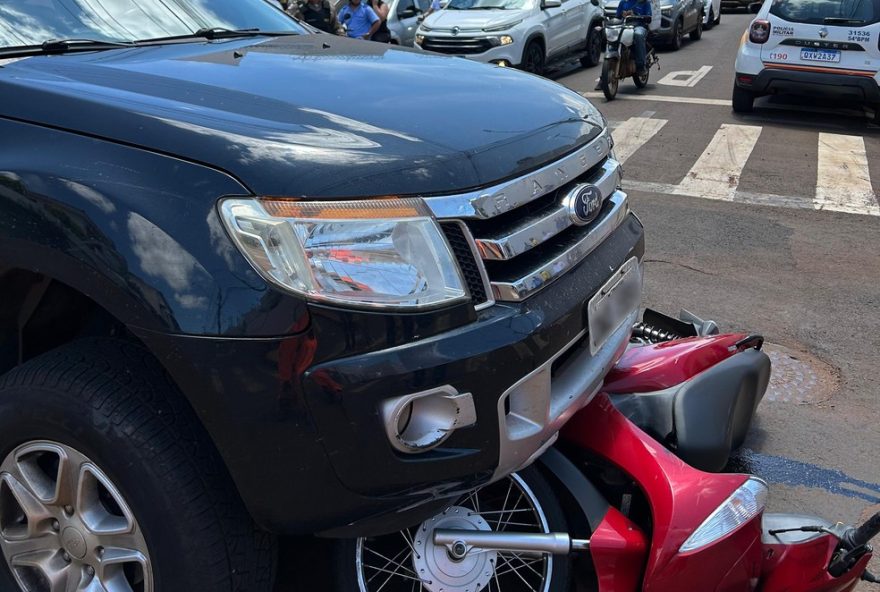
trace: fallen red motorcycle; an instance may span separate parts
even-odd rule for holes
[[[643,323],[634,327],[634,342],[607,377],[602,391],[568,421],[558,442],[531,467],[463,497],[461,501],[425,523],[390,535],[352,541],[341,549],[340,589],[364,592],[428,591],[433,592],[562,592],[588,590],[603,592],[743,591],[842,592],[854,589],[859,580],[878,581],[866,568],[872,553],[869,541],[880,532],[880,513],[856,529],[809,516],[764,513],[769,488],[761,479],[745,474],[712,473],[725,465],[732,450],[741,445],[756,408],[767,387],[771,367],[760,336],[745,334],[718,335],[714,325],[684,314],[684,322],[648,311]]]

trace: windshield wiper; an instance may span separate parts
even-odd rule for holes
[[[140,43],[148,43],[172,41],[192,39],[205,39],[210,40],[239,38],[263,36],[278,37],[276,36],[299,35],[297,31],[263,31],[258,28],[242,29],[229,29],[218,27],[212,28],[202,28],[190,34],[166,37],[137,40]]]
[[[77,50],[99,50],[129,47],[137,45],[131,42],[120,42],[73,38],[71,39],[52,39],[42,42],[39,47],[45,53],[62,53]]]
[[[866,21],[860,19],[856,19],[841,17],[826,17],[822,20],[824,24],[841,24],[860,25],[865,24]]]
[[[21,56],[31,56],[47,54],[60,54],[79,51],[101,51],[113,49],[136,47],[138,43],[132,42],[105,41],[88,39],[49,39],[37,45],[9,46],[0,48],[0,57]]]

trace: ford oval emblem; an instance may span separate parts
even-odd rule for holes
[[[603,202],[603,197],[601,191],[595,185],[585,184],[578,184],[571,189],[565,196],[563,200],[563,204],[567,209],[571,220],[575,225],[582,226],[589,224],[597,218],[602,208]]]

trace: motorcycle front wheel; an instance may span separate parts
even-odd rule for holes
[[[536,468],[530,467],[469,494],[441,513],[422,524],[388,535],[340,541],[336,547],[336,591],[341,592],[460,592],[479,590],[486,592],[565,592],[569,590],[571,565],[568,556],[531,556],[516,552],[473,551],[460,560],[452,560],[444,547],[434,545],[431,535],[433,529],[454,527],[479,530],[541,533],[567,532],[567,526],[562,509],[552,488]]]
[[[607,59],[603,62],[601,78],[600,80],[603,93],[608,101],[613,100],[616,96],[618,89],[619,81],[617,77],[617,59]]]

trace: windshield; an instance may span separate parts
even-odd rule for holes
[[[880,18],[880,0],[776,0],[772,3],[770,13],[784,20],[791,22],[818,24],[832,24],[836,23],[857,25],[874,23]]]
[[[0,49],[13,47],[32,46],[54,39],[87,39],[112,42],[128,42],[169,37],[190,35],[201,29],[256,29],[276,32],[283,31],[304,32],[297,23],[279,9],[262,0],[0,0]]]
[[[532,8],[534,0],[450,0],[445,9],[458,10],[515,10]]]

